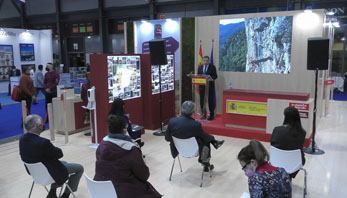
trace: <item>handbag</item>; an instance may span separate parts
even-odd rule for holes
[[[15,85],[14,85],[11,96],[11,99],[15,101],[20,102],[21,100],[21,91],[19,86]]]

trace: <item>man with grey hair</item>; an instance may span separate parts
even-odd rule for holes
[[[63,153],[61,149],[56,147],[47,139],[39,136],[44,130],[44,125],[42,120],[40,116],[32,114],[25,118],[24,123],[25,128],[28,132],[21,136],[19,143],[20,153],[21,158],[23,162],[30,163],[36,163],[40,162],[44,164],[50,174],[56,183],[51,185],[51,188],[47,198],[57,198],[56,191],[57,187],[65,183],[66,180],[68,180],[68,184],[71,188],[74,193],[76,191],[81,177],[83,173],[83,166],[79,164],[68,163],[58,160],[63,157]],[[66,188],[64,194],[63,192],[62,198],[68,198],[70,194],[69,188]]]
[[[171,153],[174,159],[178,154],[178,152],[174,144],[172,137],[183,139],[187,139],[192,137],[196,138],[199,148],[199,157],[198,161],[204,166],[204,171],[208,172],[214,168],[214,166],[208,162],[211,156],[210,147],[211,143],[217,150],[224,142],[224,140],[220,141],[216,140],[213,136],[207,133],[203,130],[200,122],[195,121],[192,117],[195,111],[195,106],[194,102],[190,101],[186,101],[182,104],[182,108],[181,110],[182,114],[180,117],[172,118],[169,122],[167,130],[166,129],[165,139],[170,142]]]

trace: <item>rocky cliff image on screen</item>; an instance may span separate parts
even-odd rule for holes
[[[242,18],[236,19],[226,19],[220,20],[220,40],[219,71],[245,72],[268,73],[286,74],[290,73],[291,67],[291,54],[292,28],[293,16],[281,16],[279,17]]]

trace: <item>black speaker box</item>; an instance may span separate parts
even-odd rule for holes
[[[315,70],[317,69],[322,70],[326,70],[328,69],[329,51],[329,39],[327,38],[309,38],[308,41],[307,66],[307,70]]]
[[[154,65],[167,65],[166,45],[166,44],[164,39],[155,39],[150,41],[149,42],[150,54],[151,60],[151,64]]]

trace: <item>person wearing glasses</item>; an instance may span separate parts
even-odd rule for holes
[[[259,141],[255,140],[251,140],[249,144],[243,148],[242,148],[237,157],[244,172],[248,179],[249,190],[251,198],[270,198],[274,197],[279,198],[291,198],[291,184],[289,176],[284,169],[272,166],[269,162],[269,155],[267,151],[263,145]]]

